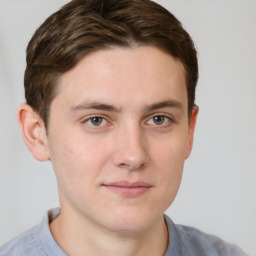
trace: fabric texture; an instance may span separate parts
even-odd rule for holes
[[[165,215],[165,220],[168,228],[169,236],[169,244],[166,252],[164,256],[238,256],[249,256],[236,246],[232,244],[227,243],[220,239],[214,236],[206,234],[195,228],[184,226],[174,224],[170,218]],[[60,209],[57,208],[52,210],[48,211],[46,215],[40,224],[23,233],[4,245],[0,247],[0,256],[68,256],[59,246],[54,239],[50,231],[49,223],[60,214]]]

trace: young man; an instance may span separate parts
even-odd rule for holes
[[[176,225],[164,213],[174,200],[180,184],[184,162],[191,152],[198,108],[194,103],[195,91],[198,75],[197,55],[191,39],[178,20],[166,10],[152,1],[146,0],[73,0],[46,20],[33,36],[27,48],[27,67],[25,73],[25,93],[27,103],[20,106],[18,117],[24,140],[26,144],[36,159],[40,161],[51,161],[57,178],[61,209],[50,210],[40,224],[0,248],[0,255],[61,255],[81,256],[86,255],[165,256],[214,255],[246,255],[240,249],[217,238],[188,227]]]

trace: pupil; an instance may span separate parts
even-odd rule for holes
[[[164,117],[162,116],[155,116],[154,118],[154,122],[157,124],[162,124],[164,121]]]
[[[100,117],[94,117],[93,119],[92,117],[92,122],[95,126],[99,126],[102,122],[102,118]]]

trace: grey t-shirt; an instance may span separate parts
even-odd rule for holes
[[[222,240],[214,236],[206,234],[198,230],[191,227],[183,226],[174,224],[170,218],[165,215],[165,221],[166,221],[169,233],[169,242],[167,250],[164,256],[249,256],[236,246],[225,242]],[[56,208],[48,212],[40,224],[25,232],[4,245],[0,247],[0,256],[68,256],[59,246],[54,239],[49,228],[49,223],[60,214],[60,209]]]

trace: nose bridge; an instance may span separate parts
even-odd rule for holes
[[[113,159],[115,164],[120,167],[131,169],[137,169],[142,167],[146,165],[148,161],[148,151],[146,137],[141,126],[137,123],[133,121],[129,122],[118,128],[118,135],[116,136],[115,147],[115,151]]]

